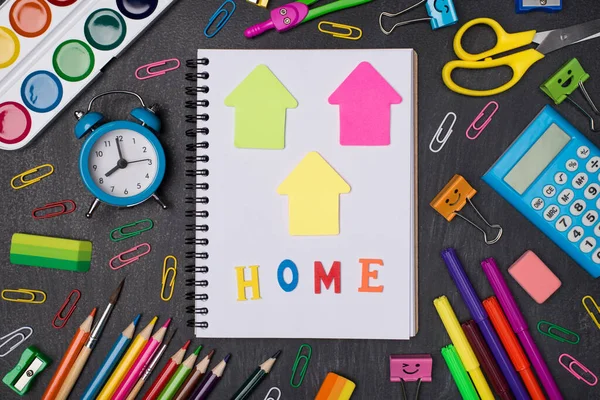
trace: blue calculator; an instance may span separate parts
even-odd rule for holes
[[[550,106],[546,106],[485,174],[482,179],[532,222],[569,255],[583,268],[595,278],[600,275],[600,150],[556,111]]]

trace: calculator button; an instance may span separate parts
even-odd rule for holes
[[[578,242],[582,238],[584,231],[580,226],[575,226],[569,231],[568,235],[568,239],[572,242]]]
[[[596,264],[600,264],[600,247],[598,250],[597,248],[592,257],[592,259]]]
[[[554,179],[556,184],[562,185],[566,183],[567,181],[567,176],[565,172],[558,172],[557,174],[556,172]]]
[[[583,159],[587,158],[590,154],[590,149],[586,146],[580,146],[577,151],[577,154],[579,158]]]
[[[583,200],[579,199],[578,199],[571,205],[570,209],[570,213],[576,216],[580,215],[586,208],[586,204]]]
[[[586,226],[590,226],[597,222],[598,218],[598,214],[595,210],[590,210],[586,212],[582,218],[582,223]]]
[[[562,216],[562,217],[558,219],[555,225],[556,229],[561,232],[565,231],[571,226],[572,222],[572,221],[571,217],[567,216]]]
[[[593,173],[597,172],[600,168],[600,157],[596,156],[593,156],[586,164],[586,170],[591,173]]]
[[[570,159],[566,162],[565,166],[568,171],[572,172],[578,169],[578,161],[575,159]]]
[[[573,178],[572,182],[572,186],[576,189],[579,189],[583,187],[588,181],[588,175],[584,173],[579,173]]]
[[[597,240],[592,237],[587,237],[581,242],[580,246],[580,250],[584,253],[588,253],[592,251],[595,247],[596,245],[596,241]]]
[[[594,234],[599,237],[600,237],[600,224],[598,224],[594,229]]]
[[[558,200],[559,204],[563,205],[567,205],[568,204],[573,200],[574,196],[574,192],[570,189],[563,189],[558,196]]]
[[[554,205],[549,205],[544,212],[544,218],[548,221],[552,221],[557,218],[559,214],[559,210],[558,206]]]
[[[584,197],[589,200],[594,199],[600,192],[600,185],[596,184],[597,183],[592,183],[585,189],[584,193]]]
[[[543,192],[546,197],[553,197],[556,192],[556,188],[552,185],[547,185],[543,188]]]
[[[542,198],[538,197],[532,200],[531,205],[534,210],[538,211],[543,208],[544,204],[544,200]]]

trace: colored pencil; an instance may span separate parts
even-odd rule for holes
[[[244,400],[248,398],[252,392],[264,379],[273,367],[277,359],[281,352],[279,349],[274,355],[257,367],[232,397],[231,400]]]
[[[213,349],[197,364],[194,370],[188,377],[182,385],[173,400],[188,400],[197,385],[205,375],[211,360],[211,359],[215,352],[215,350]]]
[[[171,321],[170,317],[163,325],[149,340],[131,368],[129,370],[117,389],[112,398],[112,400],[124,400],[135,385],[137,381],[143,373],[145,367],[159,347],[163,340],[167,329]]]
[[[94,317],[97,309],[95,307],[78,328],[60,362],[42,397],[42,400],[53,400],[58,392],[74,362],[85,343],[89,337]]]
[[[56,397],[56,400],[66,400],[71,392],[88,360],[91,353],[95,347],[118,300],[124,284],[124,278],[109,299],[109,303],[102,314],[100,318],[95,324],[86,343],[80,352]]]
[[[186,351],[190,343],[190,340],[188,340],[181,349],[178,350],[169,360],[144,396],[142,400],[156,400],[159,395],[168,382],[175,372],[178,367],[182,362]]]
[[[520,375],[527,389],[533,400],[545,400],[544,394],[535,377],[528,359],[516,336],[512,330],[508,321],[496,297],[492,296],[482,302],[489,315],[493,325],[497,332],[515,368]]]
[[[170,334],[153,356],[149,361],[146,366],[142,375],[136,384],[131,391],[126,400],[135,400],[141,389],[164,354],[171,341],[175,334],[176,330],[177,329],[173,329]]]
[[[115,342],[92,380],[85,391],[82,400],[94,400],[102,388],[124,353],[127,349],[132,339],[135,329],[142,314],[138,314],[135,318],[119,336]]]
[[[178,367],[175,373],[171,378],[159,396],[157,400],[170,400],[174,397],[178,390],[186,379],[190,374],[192,370],[197,357],[201,350],[203,346],[198,346],[196,350]]]
[[[151,334],[158,317],[156,315],[150,322],[135,338],[116,368],[113,372],[101,391],[96,400],[110,400],[120,383],[143,349]]]
[[[205,376],[189,398],[189,400],[203,400],[207,399],[214,389],[220,380],[223,374],[229,360],[232,354],[229,354],[218,364]]]

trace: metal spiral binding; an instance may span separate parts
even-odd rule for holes
[[[199,246],[207,246],[209,242],[208,238],[197,238],[198,232],[205,232],[209,230],[208,224],[198,223],[198,219],[206,219],[209,215],[208,210],[201,210],[197,208],[209,204],[209,198],[207,193],[198,194],[198,191],[207,192],[209,188],[208,182],[197,182],[198,177],[206,177],[210,173],[204,164],[209,163],[209,156],[205,154],[196,154],[200,149],[205,150],[209,148],[209,142],[204,140],[209,134],[209,127],[196,127],[187,129],[185,133],[186,137],[192,138],[195,142],[186,144],[186,150],[194,154],[185,157],[186,163],[193,164],[193,169],[186,169],[186,176],[194,178],[193,182],[186,183],[185,189],[190,191],[191,195],[185,197],[185,203],[191,205],[192,209],[186,210],[185,216],[191,218],[194,223],[186,225],[186,231],[194,235],[185,238],[185,245],[194,246],[193,251],[187,251],[185,257],[191,261],[190,265],[185,265],[185,272],[193,274],[191,278],[186,279],[185,285],[197,288],[208,287],[208,279],[196,279],[196,274],[208,274],[210,268],[206,265],[196,266],[196,260],[206,260],[209,256],[207,251],[198,251]],[[186,61],[186,67],[197,69],[196,72],[186,73],[186,80],[194,82],[209,79],[209,72],[199,70],[210,63],[206,57]],[[205,99],[187,100],[185,104],[186,109],[198,110],[209,107],[209,101]],[[209,92],[209,87],[205,85],[187,86],[185,89],[186,95],[195,96]],[[185,115],[186,122],[196,124],[200,121],[207,121],[209,117],[208,113],[198,111],[196,114],[189,114]],[[194,291],[185,293],[185,300],[202,301],[207,301],[209,297],[207,293],[198,293]],[[201,315],[207,315],[209,311],[207,307],[198,307],[194,304],[186,307],[186,313]],[[209,325],[207,321],[193,318],[186,321],[189,327],[207,329]]]

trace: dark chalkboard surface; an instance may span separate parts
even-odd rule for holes
[[[193,332],[186,325],[186,285],[185,260],[186,210],[185,170],[194,167],[185,162],[186,128],[185,67],[153,80],[137,81],[133,74],[138,66],[167,58],[192,59],[200,48],[414,48],[419,56],[419,268],[420,332],[411,341],[261,340],[194,340],[195,344],[217,349],[216,359],[231,351],[231,362],[213,398],[228,399],[256,366],[280,348],[283,352],[272,373],[250,398],[262,400],[271,386],[281,387],[284,399],[312,399],[329,370],[337,372],[357,382],[354,398],[369,400],[401,399],[400,384],[389,382],[389,354],[432,353],[434,360],[433,382],[421,385],[421,399],[454,399],[460,397],[440,354],[440,348],[450,342],[433,307],[432,299],[446,293],[462,321],[469,317],[438,253],[449,245],[457,248],[475,287],[482,299],[493,294],[478,264],[482,258],[494,256],[504,271],[528,248],[538,253],[564,284],[544,305],[538,305],[507,275],[508,282],[566,399],[600,399],[600,390],[576,380],[556,362],[560,354],[567,352],[600,374],[600,333],[581,305],[581,298],[588,293],[600,300],[600,286],[479,178],[549,100],[537,87],[571,57],[577,57],[592,78],[585,84],[592,96],[600,93],[599,41],[590,41],[552,53],[532,67],[521,83],[510,91],[492,98],[501,105],[491,124],[475,142],[465,139],[465,130],[490,98],[468,98],[450,92],[441,82],[441,66],[455,57],[451,45],[458,26],[432,31],[428,23],[404,26],[387,37],[380,32],[377,21],[380,11],[397,11],[412,3],[383,0],[328,16],[324,19],[362,27],[365,36],[359,41],[338,40],[318,32],[316,20],[284,34],[273,32],[252,40],[243,38],[243,29],[267,18],[269,12],[240,0],[231,21],[214,39],[206,39],[202,32],[210,16],[222,3],[218,0],[180,0],[122,56],[111,63],[102,76],[53,122],[44,133],[24,150],[0,153],[2,202],[0,232],[1,288],[38,288],[48,293],[48,300],[41,306],[0,301],[0,336],[22,326],[31,326],[35,332],[26,345],[36,345],[56,362],[39,376],[28,398],[39,398],[76,329],[93,306],[104,307],[112,290],[124,276],[128,278],[121,299],[71,398],[78,398],[120,331],[141,311],[145,325],[153,315],[172,317],[179,330],[159,368]],[[82,142],[74,137],[74,111],[83,108],[93,95],[116,88],[137,91],[151,103],[158,102],[164,127],[160,138],[166,150],[169,166],[160,194],[170,208],[163,210],[152,201],[125,211],[102,205],[90,221],[83,216],[92,199],[79,178],[78,157]],[[81,274],[9,264],[10,237],[17,232],[91,240],[94,246],[91,271]],[[515,15],[513,1],[456,0],[460,22],[483,16],[496,18],[510,33],[530,29],[548,30],[600,17],[600,4],[595,0],[565,0],[564,10],[557,14],[538,13]],[[484,245],[481,234],[462,221],[447,222],[427,204],[456,172],[461,174],[479,191],[473,201],[490,221],[504,226],[504,237],[494,246]],[[177,256],[180,262],[175,295],[169,303],[159,300],[161,262],[168,253]],[[21,191],[12,190],[8,182],[17,173],[42,163],[52,163],[57,170],[53,176]],[[113,244],[108,238],[111,228],[144,218],[152,218],[157,226],[138,239]],[[137,263],[116,272],[109,269],[107,260],[142,240],[152,244],[152,252]],[[542,318],[573,330],[582,335],[579,345],[562,344],[537,333],[534,326]],[[43,221],[32,220],[31,209],[59,199],[73,199],[79,207],[73,214]],[[304,384],[295,390],[288,384],[298,345],[307,342],[314,348]],[[455,131],[445,148],[438,155],[428,151],[429,141],[448,111],[458,113]],[[78,287],[83,296],[67,327],[56,331],[50,322],[69,292]],[[123,118],[135,104],[125,97],[99,102],[100,109],[111,118]],[[566,102],[557,108],[597,145],[599,138],[588,130],[587,121]],[[464,40],[472,51],[485,49],[494,40],[491,31],[483,28]],[[499,82],[506,71],[459,75],[463,82]],[[0,374],[4,375],[17,363],[25,345],[0,360]],[[1,383],[0,399],[18,397]],[[407,18],[426,16],[424,7],[418,7]],[[394,304],[378,312],[394,319]],[[407,384],[410,397],[417,385]],[[271,0],[271,6],[281,5],[285,1]]]

